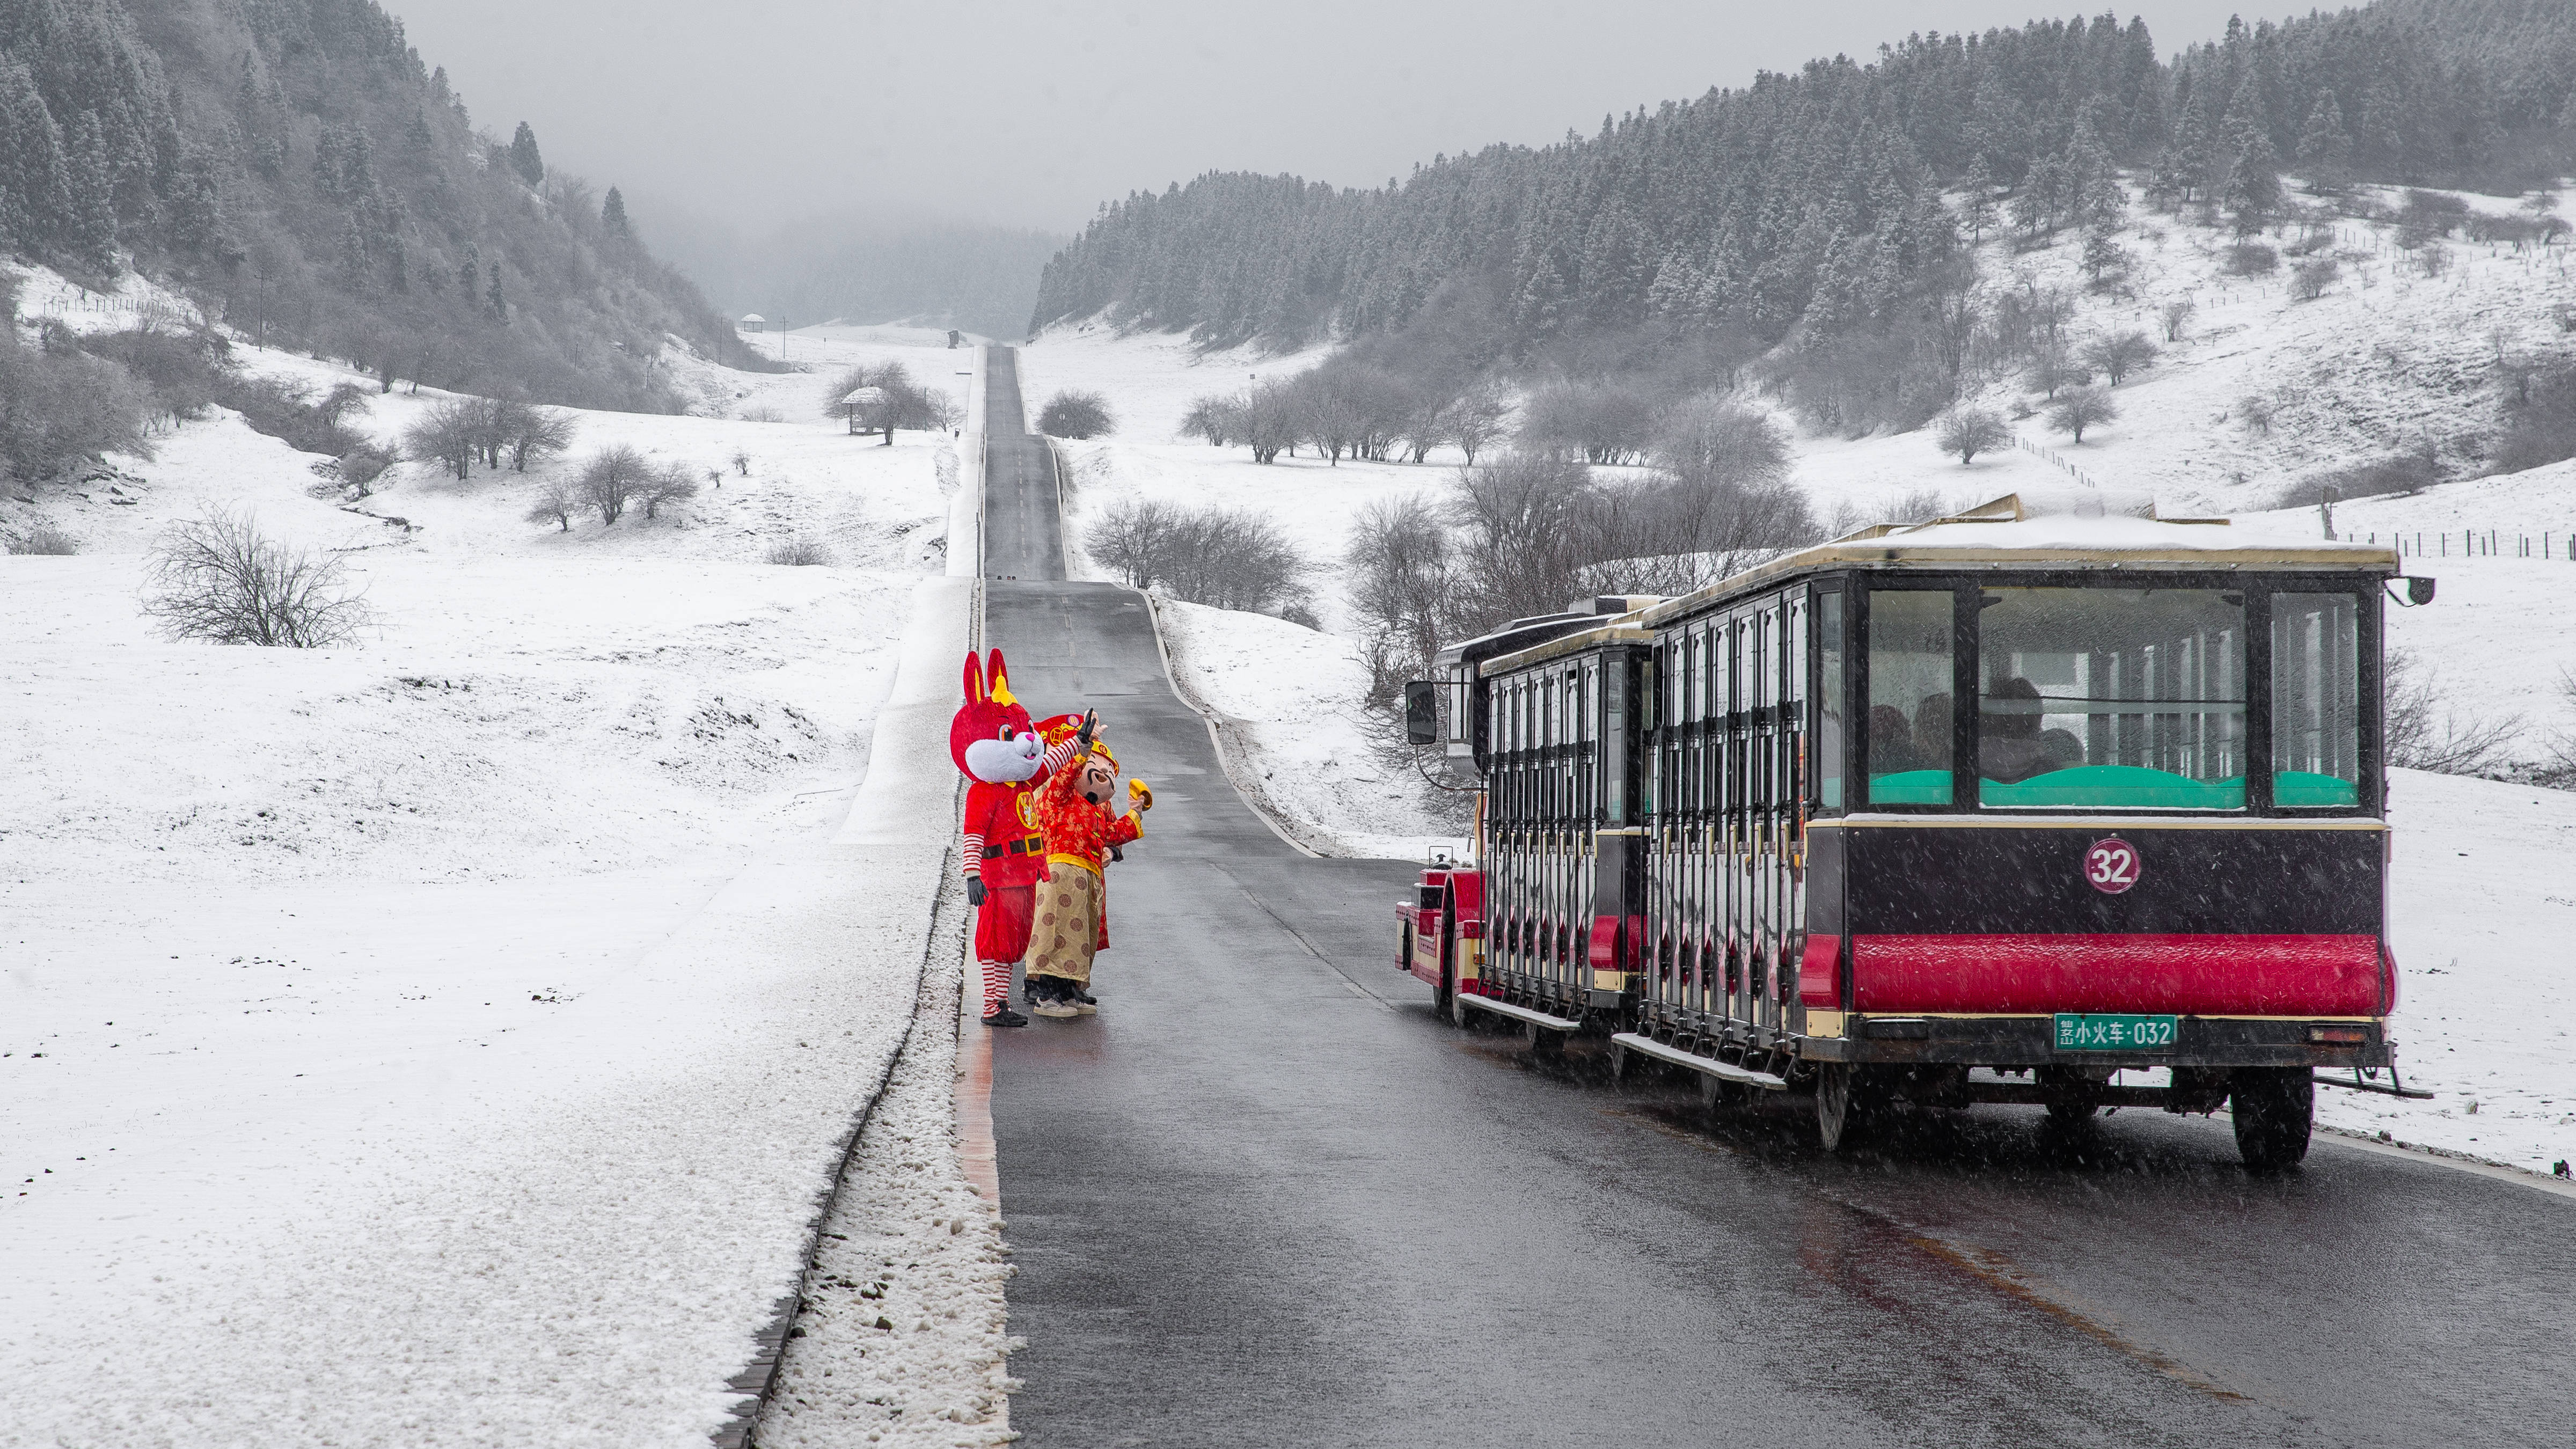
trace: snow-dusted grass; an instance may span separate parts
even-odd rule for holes
[[[1242,784],[1282,817],[1293,836],[1328,855],[1422,860],[1435,845],[1455,850],[1463,843],[1434,816],[1421,775],[1373,735],[1361,705],[1370,681],[1351,641],[1267,616],[1165,600],[1156,602],[1156,616],[1179,686],[1219,720],[1221,741]]]
[[[2391,820],[2396,830],[2390,915],[2392,944],[2402,971],[2401,1000],[2390,1024],[2406,1083],[2439,1093],[2426,1103],[2319,1088],[2319,1121],[2546,1173],[2557,1160],[2576,1160],[2576,975],[2565,944],[2576,927],[2576,890],[2565,864],[2576,849],[2576,798],[2558,791],[2396,770],[2391,785]]]
[[[725,1388],[794,1272],[836,1142],[883,1072],[914,1001],[953,771],[887,698],[908,624],[940,663],[921,687],[947,699],[969,584],[915,585],[942,570],[959,446],[947,437],[854,440],[820,413],[822,379],[677,366],[781,404],[782,423],[581,412],[574,453],[522,475],[399,465],[354,512],[313,494],[312,460],[222,414],[184,424],[115,476],[0,493],[0,526],[54,522],[82,540],[78,557],[0,557],[0,774],[0,1169],[0,1442],[701,1445],[736,1397]],[[140,613],[145,552],[168,524],[208,507],[247,508],[279,539],[340,554],[378,619],[357,647],[304,653],[170,643]],[[613,442],[727,474],[659,519],[537,527],[521,519],[538,484]],[[971,353],[827,337],[819,361],[903,354],[925,377]],[[324,384],[361,379],[334,364],[246,347],[246,366]],[[390,439],[437,398],[375,395],[358,426]],[[793,569],[758,562],[783,537],[822,538],[836,565]],[[890,821],[843,824],[862,774]]]

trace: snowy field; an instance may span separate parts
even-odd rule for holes
[[[943,738],[970,585],[941,579],[963,441],[911,433],[883,448],[822,416],[822,376],[745,373],[675,362],[711,417],[581,413],[569,456],[461,481],[404,463],[352,512],[313,494],[312,460],[222,414],[182,424],[111,477],[0,494],[0,531],[48,521],[81,541],[78,556],[0,558],[0,736],[11,791],[0,825],[0,1253],[0,1444],[703,1444],[740,1396],[727,1388],[802,1263],[807,1225],[853,1117],[884,1077],[913,1008],[954,784]],[[140,612],[145,552],[170,524],[209,506],[252,509],[270,534],[343,557],[377,619],[356,647],[316,651],[230,649],[160,640]],[[657,519],[532,526],[521,517],[539,486],[615,442],[726,477]],[[967,364],[928,335],[871,329],[794,340],[799,363],[901,358],[932,384]],[[937,735],[884,723],[900,673],[935,695]],[[359,427],[390,440],[436,397],[372,394]],[[246,348],[248,367],[322,383],[365,380],[312,358]],[[770,566],[767,548],[790,537],[822,541],[831,567]],[[64,310],[74,325],[131,326],[132,312]],[[40,275],[23,309],[48,310]]]

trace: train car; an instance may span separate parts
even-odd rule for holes
[[[1433,986],[1445,1011],[1511,1018],[1542,1046],[1574,1033],[1606,1034],[1617,1059],[1650,1058],[1697,1074],[1712,1106],[1760,1092],[1812,1092],[1820,1139],[1832,1149],[1889,1104],[2027,1103],[2069,1122],[2120,1104],[2205,1112],[2228,1105],[2245,1162],[2278,1169],[2305,1155],[2319,1069],[2350,1070],[2350,1086],[2402,1093],[2385,1024],[2397,991],[2386,931],[2387,828],[2380,720],[2382,604],[2430,602],[2388,547],[2252,535],[2221,520],[2160,520],[2149,505],[2092,493],[2045,499],[2020,494],[1929,524],[1875,527],[1762,564],[1684,598],[1599,600],[1447,649],[1407,697],[1409,731],[1482,777],[1473,862],[1436,862],[1403,907],[1401,965]],[[2156,1084],[2116,1083],[2123,1069],[2167,1069]]]

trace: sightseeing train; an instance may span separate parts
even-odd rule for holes
[[[2242,1160],[2258,1170],[2293,1165],[2306,1154],[2317,1081],[2405,1095],[2385,1025],[2398,989],[2388,938],[2381,690],[2383,605],[2430,602],[2432,580],[2404,578],[2390,547],[2270,537],[2097,494],[2015,496],[1926,524],[1875,527],[1782,556],[1680,598],[1598,598],[1446,648],[1406,695],[1408,735],[1478,777],[1472,860],[1434,862],[1402,907],[1399,960],[1461,1025],[1478,1012],[1513,1020],[1543,1049],[1576,1034],[1605,1036],[1616,1065],[1649,1058],[1695,1074],[1712,1109],[1769,1092],[1812,1093],[1820,1140],[1833,1150],[1889,1105],[2032,1104],[2069,1123],[2122,1104],[2206,1113],[2228,1104]],[[2123,1070],[2155,1068],[2163,1082],[2125,1085]]]

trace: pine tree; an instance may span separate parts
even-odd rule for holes
[[[522,121],[518,125],[507,152],[508,163],[532,188],[542,183],[545,175],[545,168],[533,130],[527,122]]]
[[[2344,129],[2340,109],[2333,91],[2329,90],[2322,93],[2311,110],[2297,145],[2297,158],[2308,173],[2308,182],[2311,190],[2328,191],[2339,189],[2345,180],[2352,147],[2350,138]]]
[[[338,264],[345,284],[353,291],[365,293],[370,287],[370,266],[365,237],[354,214],[347,219],[337,244]]]
[[[498,262],[493,262],[489,268],[489,282],[485,303],[490,314],[495,320],[506,324],[508,320],[508,307],[503,293],[501,272]]]
[[[33,249],[49,244],[71,206],[69,174],[62,134],[26,68],[0,54],[0,236]]]
[[[464,256],[458,268],[457,281],[460,295],[469,306],[473,303],[481,284],[481,270],[479,253],[475,245],[469,242],[465,247]]]
[[[172,245],[182,252],[208,256],[220,248],[224,222],[216,168],[212,156],[192,146],[185,154],[173,185],[169,216],[169,232]]]
[[[114,271],[117,227],[113,196],[114,179],[95,112],[83,111],[75,118],[66,155],[66,174],[69,186],[69,205],[54,236],[58,249],[102,270]]]
[[[607,192],[602,207],[601,221],[603,230],[610,236],[620,238],[628,237],[631,233],[625,205],[620,190],[613,185]]]

